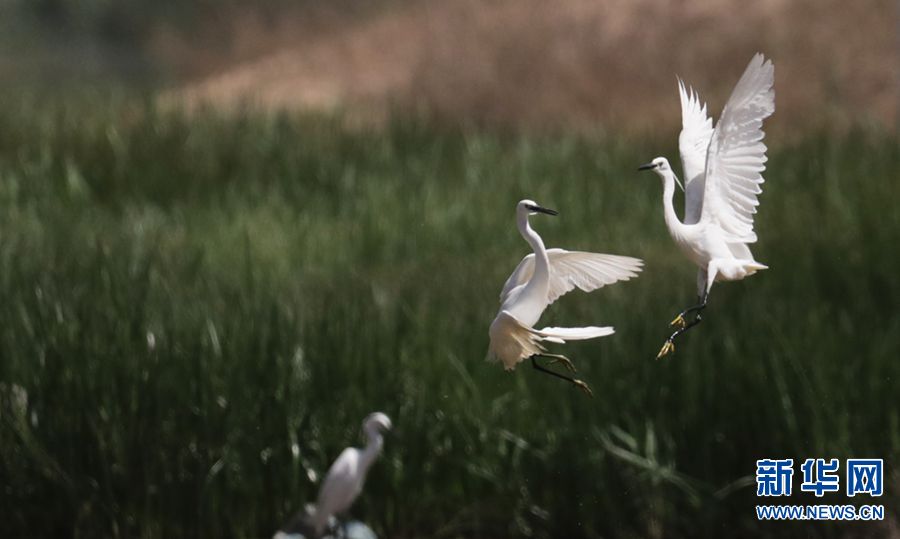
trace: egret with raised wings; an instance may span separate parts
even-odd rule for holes
[[[679,81],[683,125],[679,138],[679,146],[685,177],[685,222],[678,219],[673,206],[673,195],[677,179],[667,159],[659,157],[638,169],[655,171],[662,178],[664,219],[671,236],[687,257],[699,267],[697,279],[697,304],[682,311],[670,324],[677,329],[665,342],[657,357],[662,357],[674,351],[674,339],[702,321],[701,312],[706,306],[713,282],[740,280],[768,267],[754,260],[748,244],[758,241],[753,225],[767,158],[762,122],[774,112],[774,66],[761,54],[755,54],[729,97],[715,129],[698,94]],[[694,312],[694,318],[688,323],[685,317]]]
[[[564,343],[569,340],[581,340],[611,335],[614,331],[612,327],[583,327],[573,328],[547,327],[539,330],[534,328],[544,310],[558,298],[576,287],[584,291],[589,292],[615,282],[635,277],[642,269],[642,260],[630,257],[553,249],[546,249],[541,238],[529,225],[529,216],[539,214],[557,215],[556,211],[541,207],[532,200],[522,200],[517,205],[517,224],[519,232],[535,252],[524,257],[505,284],[500,296],[501,307],[490,327],[490,357],[501,362],[506,370],[512,370],[525,359],[529,359],[536,370],[567,380],[590,395],[590,387],[581,380],[551,370],[536,361],[540,357],[551,359],[550,363],[561,363],[571,372],[576,372],[572,362],[563,355],[548,354],[542,342]]]

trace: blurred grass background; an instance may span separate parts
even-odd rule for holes
[[[900,537],[899,281],[897,277],[900,68],[896,5],[887,0],[776,0],[751,4],[740,2],[469,0],[286,2],[0,0],[0,513],[3,537],[265,537],[315,495],[319,479],[343,446],[362,443],[358,424],[371,410],[385,410],[397,425],[353,513],[387,537],[478,538]],[[767,126],[770,159],[753,253],[772,268],[745,281],[716,286],[704,321],[665,362],[653,360],[674,314],[693,300],[695,271],[670,240],[662,220],[660,180],[635,168],[659,154],[677,161],[678,110],[674,74],[698,87],[715,117],[751,53],[760,50],[776,62],[777,111]],[[573,293],[547,311],[546,324],[610,324],[618,329],[613,337],[564,347],[596,394],[593,400],[525,366],[510,374],[485,361],[488,329],[503,281],[529,248],[514,229],[514,203],[525,196],[562,212],[533,222],[550,246],[632,255],[648,262],[641,278],[589,294]],[[885,504],[884,523],[757,523],[755,460],[794,457],[796,493],[803,458],[884,457],[886,496],[852,502]],[[846,503],[843,494],[819,499],[795,495],[783,503]]]
[[[382,130],[347,130],[340,118],[317,115],[196,113],[191,116],[131,100],[47,102],[21,99],[0,107],[0,411],[0,517],[8,536],[266,536],[316,492],[318,478],[343,446],[361,442],[358,423],[373,409],[387,412],[397,424],[354,512],[388,537],[628,537],[891,536],[897,528],[900,422],[895,383],[900,379],[897,256],[900,227],[894,201],[900,145],[891,133],[859,130],[846,135],[812,134],[793,144],[774,142],[758,224],[757,258],[773,268],[745,281],[716,286],[704,324],[683,341],[674,358],[654,361],[672,315],[693,299],[694,272],[669,239],[662,220],[659,180],[634,168],[657,154],[675,157],[674,136],[652,139],[591,136],[498,135],[399,119]],[[534,220],[548,245],[644,257],[648,265],[639,279],[589,294],[574,293],[548,310],[545,322],[615,324],[616,336],[565,347],[596,394],[594,400],[526,367],[509,374],[484,360],[499,287],[528,247],[514,229],[514,202],[527,196],[561,211],[560,217]],[[883,524],[777,525],[755,521],[755,459],[771,457],[885,457],[885,497],[873,501],[887,506]]]

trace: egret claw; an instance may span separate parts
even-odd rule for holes
[[[680,330],[685,328],[686,322],[684,318],[683,313],[678,315],[675,319],[670,322],[670,326],[675,327]]]
[[[672,340],[666,340],[660,351],[657,356],[657,359],[660,359],[671,353],[673,353],[675,350],[674,344]]]
[[[574,385],[586,393],[588,396],[593,397],[593,393],[589,386],[583,381],[577,379],[573,379],[572,382]]]

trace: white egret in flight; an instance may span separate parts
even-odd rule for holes
[[[678,329],[666,340],[657,357],[662,357],[674,351],[674,338],[702,321],[700,311],[706,307],[710,290],[714,281],[740,280],[768,267],[754,260],[748,244],[758,241],[753,225],[767,157],[762,124],[774,111],[774,66],[760,54],[755,54],[732,92],[714,129],[698,94],[679,81],[683,126],[679,138],[679,148],[685,175],[685,220],[680,222],[672,205],[676,179],[667,159],[659,157],[638,169],[655,171],[662,179],[665,222],[673,239],[689,259],[699,267],[697,279],[698,303],[682,311],[670,324]],[[685,316],[692,312],[697,314],[690,323],[686,323]]]
[[[383,432],[392,429],[392,423],[388,416],[380,412],[376,412],[367,416],[363,422],[363,430],[367,438],[367,445],[362,449],[351,447],[344,449],[329,469],[321,486],[316,503],[309,514],[302,518],[302,526],[297,526],[300,522],[295,523],[282,530],[275,537],[288,537],[292,527],[305,531],[310,527],[313,537],[319,538],[329,527],[329,522],[334,525],[334,517],[348,510],[362,490],[369,468],[381,452],[383,445]]]
[[[539,213],[557,215],[556,211],[544,208],[530,200],[521,200],[517,206],[517,223],[519,232],[535,252],[524,257],[505,284],[500,296],[501,307],[489,330],[490,340],[489,353],[491,358],[502,362],[506,370],[512,370],[523,360],[529,358],[536,370],[567,380],[590,395],[590,387],[582,381],[553,371],[539,364],[535,358],[540,357],[551,359],[551,363],[562,363],[570,372],[575,372],[574,366],[566,356],[547,353],[541,342],[564,343],[568,340],[581,340],[605,336],[614,333],[613,327],[585,327],[573,328],[547,327],[539,330],[534,328],[544,310],[558,298],[576,287],[584,291],[589,292],[620,280],[627,280],[637,275],[642,269],[642,260],[630,257],[546,248],[540,236],[530,227],[529,216]]]

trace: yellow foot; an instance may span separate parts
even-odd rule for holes
[[[674,343],[670,340],[667,340],[662,347],[660,351],[657,356],[657,359],[660,359],[671,353],[675,351]]]
[[[584,382],[575,378],[572,382],[574,385],[586,393],[588,396],[593,397],[593,393],[589,386]]]
[[[675,319],[670,322],[670,326],[672,326],[680,330],[686,328],[686,322],[682,314],[679,314]]]
[[[562,355],[551,356],[553,357],[549,363],[552,364],[561,363],[568,370],[575,374],[576,370],[572,362],[566,357]]]

